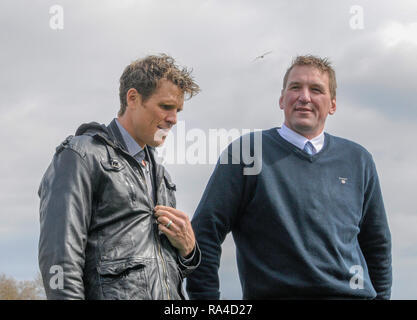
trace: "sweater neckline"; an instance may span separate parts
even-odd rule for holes
[[[314,155],[310,155],[305,152],[286,140],[278,133],[278,129],[281,127],[276,127],[271,129],[272,131],[272,135],[275,136],[280,144],[290,151],[295,153],[295,154],[303,159],[310,160],[308,161],[312,162],[321,157],[322,154],[325,153],[328,148],[330,144],[330,136],[328,133],[324,132],[324,144],[321,150],[315,154]]]

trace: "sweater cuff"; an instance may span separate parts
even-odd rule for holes
[[[178,254],[178,262],[184,278],[198,267],[201,261],[201,252],[197,242],[196,242],[195,246],[192,252],[186,257],[185,258]]]

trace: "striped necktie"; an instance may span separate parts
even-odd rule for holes
[[[315,149],[313,145],[312,145],[310,141],[307,141],[304,147],[303,151],[310,155],[313,155],[315,153]]]

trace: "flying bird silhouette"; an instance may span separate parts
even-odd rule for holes
[[[255,60],[264,58],[266,55],[272,53],[272,51],[269,51],[261,55],[256,57],[253,61],[255,61]]]

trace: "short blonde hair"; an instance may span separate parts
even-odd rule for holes
[[[327,72],[329,79],[329,88],[331,97],[333,100],[336,96],[336,91],[337,85],[335,72],[331,65],[330,61],[326,58],[322,58],[312,55],[306,55],[302,56],[297,56],[293,61],[291,65],[287,70],[284,77],[283,82],[283,91],[286,87],[290,71],[292,70],[294,66],[311,66],[316,68],[322,72]]]

